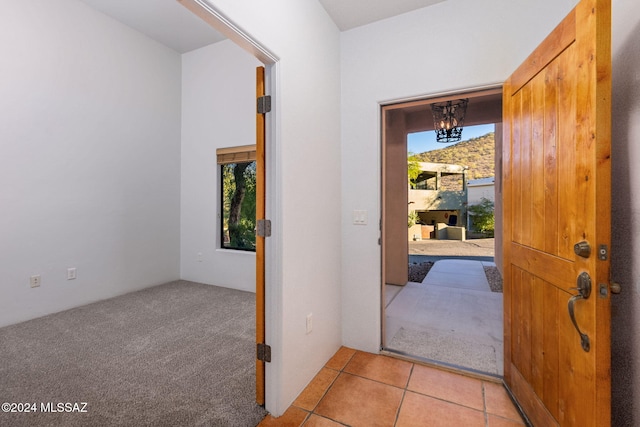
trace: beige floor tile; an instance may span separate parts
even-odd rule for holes
[[[400,411],[396,425],[396,427],[450,427],[454,426],[475,427],[484,427],[485,423],[484,412],[458,405],[408,391],[405,396]]]
[[[499,417],[488,413],[488,422],[487,427],[520,427],[524,425],[524,423]]]
[[[342,372],[315,409],[315,413],[353,427],[388,427],[393,425],[403,394],[402,389]]]
[[[521,421],[521,417],[515,406],[511,400],[505,388],[499,384],[484,382],[484,390],[486,409],[487,413],[497,415],[504,418],[516,421]]]
[[[294,406],[310,411],[314,409],[338,375],[340,373],[335,370],[327,368],[323,368],[314,378],[293,403]]]
[[[484,407],[482,381],[480,380],[448,372],[434,368],[420,365],[415,365],[407,389],[413,391],[472,408],[483,411]]]
[[[311,415],[304,425],[304,427],[343,427],[344,425],[320,416],[316,415]]]
[[[409,362],[389,357],[362,352],[357,352],[344,369],[345,372],[360,376],[387,384],[402,388],[406,387],[411,371],[413,364]]]
[[[331,359],[326,363],[325,367],[339,371],[343,369],[356,352],[356,350],[344,346],[339,349]]]

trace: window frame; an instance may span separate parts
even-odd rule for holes
[[[219,243],[218,248],[223,250],[240,251],[244,252],[255,253],[256,251],[255,247],[251,248],[246,248],[229,246],[225,246],[225,229],[224,225],[225,211],[224,170],[224,166],[229,164],[248,163],[256,163],[256,145],[241,146],[222,148],[216,150],[219,183],[217,187],[219,194],[219,216],[218,214]]]

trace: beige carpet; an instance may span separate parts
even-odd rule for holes
[[[36,413],[0,413],[0,426],[236,426],[240,427],[255,426],[267,413],[255,403],[255,295],[250,293],[183,281],[178,281],[0,329],[0,401],[5,402],[35,403]],[[71,412],[43,413],[41,408],[56,408],[58,403],[79,403],[78,410],[84,401],[86,412]]]

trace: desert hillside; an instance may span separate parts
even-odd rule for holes
[[[495,176],[495,171],[494,156],[495,148],[494,133],[492,132],[480,137],[469,139],[447,147],[440,149],[414,155],[415,160],[426,162],[444,163],[461,165],[469,167],[468,178],[470,180]]]

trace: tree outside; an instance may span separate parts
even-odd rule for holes
[[[475,231],[482,233],[490,237],[494,237],[495,225],[494,202],[488,199],[483,197],[479,204],[468,206],[468,212],[470,216],[471,226]]]
[[[223,198],[222,202],[223,212],[222,224],[223,230],[223,247],[232,249],[255,250],[255,230],[256,182],[256,162],[246,162],[244,163],[235,163],[222,165],[222,174]]]

